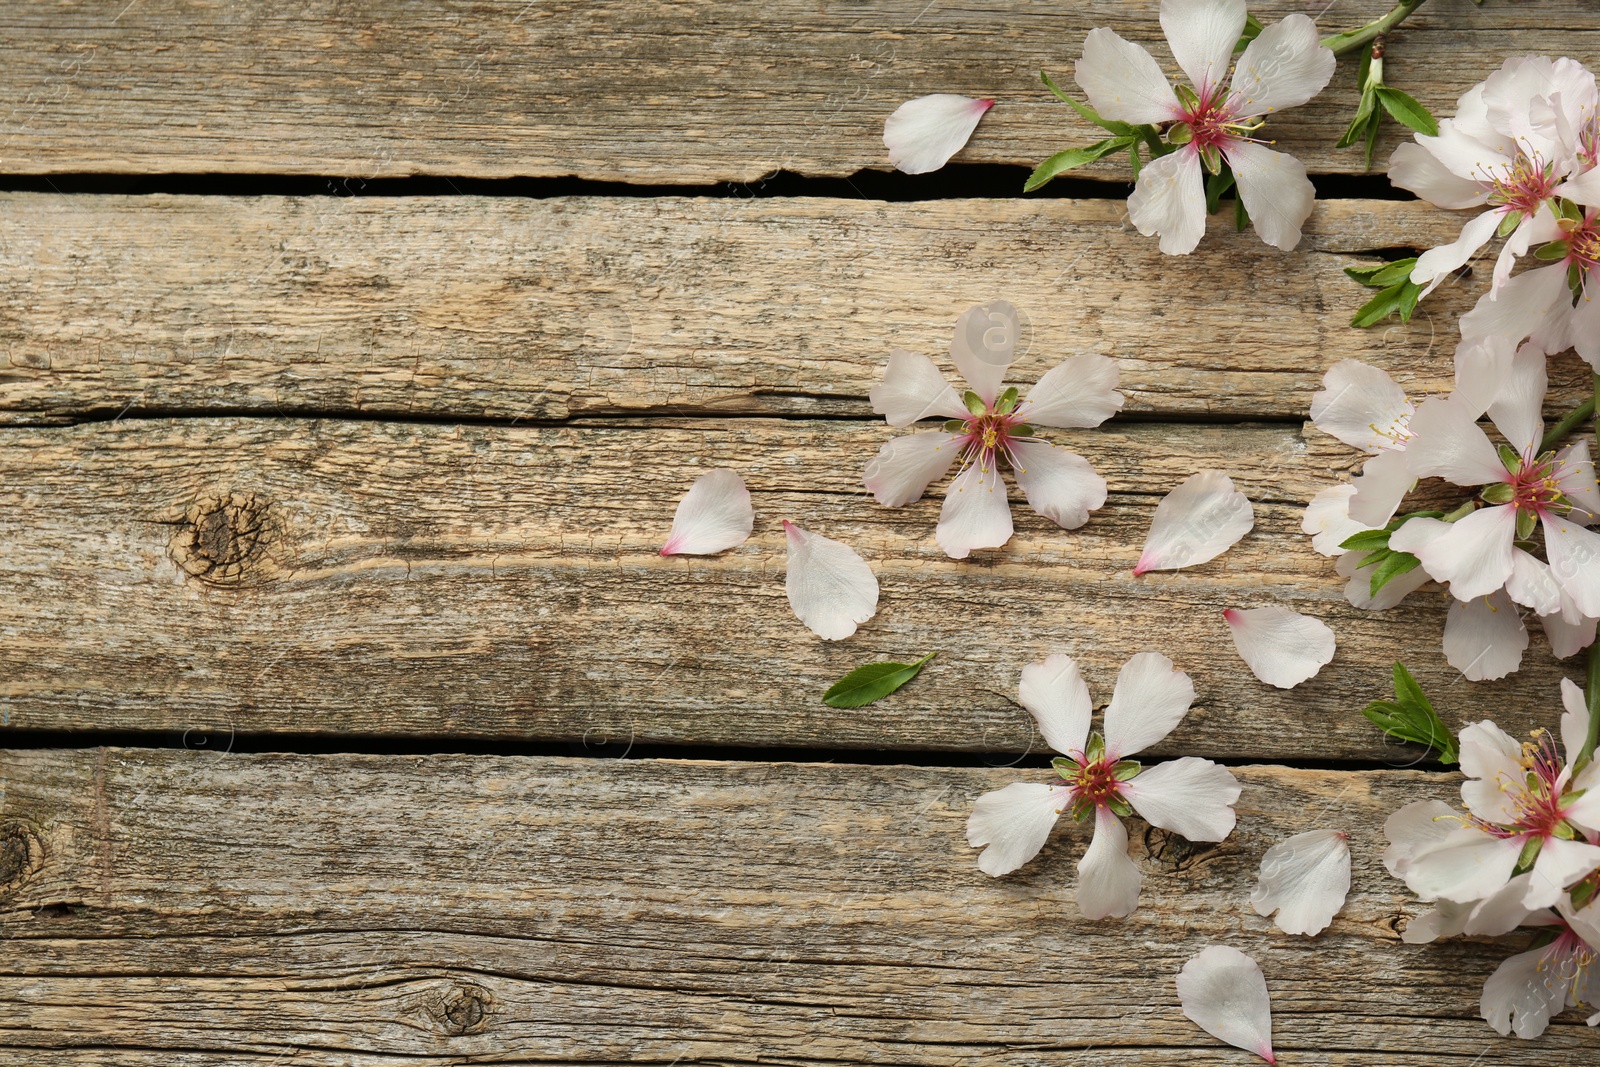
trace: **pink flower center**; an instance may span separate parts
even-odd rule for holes
[[[1490,205],[1503,208],[1506,212],[1519,211],[1526,215],[1535,214],[1550,196],[1558,183],[1554,166],[1529,157],[1519,151],[1514,161],[1500,174],[1491,174],[1487,181],[1492,187],[1487,201]]]
[[[1243,140],[1239,127],[1239,117],[1230,104],[1229,95],[1219,88],[1207,98],[1201,98],[1196,105],[1181,110],[1181,120],[1189,125],[1193,132],[1192,143],[1196,149],[1221,148]]]
[[[1548,453],[1538,458],[1524,462],[1519,470],[1511,471],[1507,480],[1513,494],[1511,502],[1519,512],[1540,517],[1564,503],[1561,487],[1557,478],[1556,462],[1554,455]]]
[[[1122,783],[1115,775],[1115,762],[1105,757],[1085,765],[1081,765],[1077,775],[1069,781],[1075,804],[1091,804],[1097,807],[1109,806],[1112,801],[1120,798]]]
[[[969,417],[964,421],[959,440],[963,465],[976,461],[984,471],[994,467],[997,455],[1004,455],[1013,469],[1018,465],[1011,446],[1015,441],[1028,439],[1026,432],[1019,433],[1019,428],[1024,426],[1023,420],[1016,412],[998,413],[989,404],[984,414]]]
[[[1569,248],[1568,263],[1578,267],[1585,276],[1600,262],[1600,212],[1589,210],[1581,224],[1574,227],[1566,236]]]
[[[1536,731],[1536,742],[1524,744],[1521,765],[1525,771],[1519,779],[1501,779],[1497,784],[1510,801],[1514,812],[1512,821],[1504,825],[1482,824],[1482,828],[1492,835],[1501,838],[1532,836],[1543,840],[1555,835],[1565,816],[1559,783],[1563,765],[1554,741],[1546,731]]]

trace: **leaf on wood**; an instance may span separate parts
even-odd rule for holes
[[[934,652],[913,663],[883,662],[868,663],[849,672],[830,687],[823,696],[824,703],[834,708],[853,708],[866,705],[893,693],[917,676],[923,666],[938,653]]]
[[[1405,741],[1424,745],[1437,750],[1440,762],[1449,765],[1459,763],[1459,754],[1454,736],[1443,723],[1416,681],[1402,663],[1396,662],[1393,667],[1394,701],[1374,701],[1363,710],[1363,715],[1389,735]]]

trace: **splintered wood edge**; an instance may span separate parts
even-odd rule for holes
[[[979,1053],[1005,1063],[1077,1063],[1091,1047],[1114,1063],[1244,1062],[1182,1018],[1171,978],[1205,944],[1229,943],[1259,960],[1274,997],[1276,1045],[1285,1062],[1440,1065],[1474,1053],[1537,1067],[1567,1065],[1594,1037],[1571,1012],[1534,1043],[1498,1038],[1476,1014],[1482,980],[1524,940],[1403,946],[1396,931],[1421,908],[1381,866],[1383,818],[1416,798],[1453,799],[1457,777],[1405,771],[1338,772],[1240,766],[1239,826],[1222,844],[1194,844],[1130,818],[1130,853],[1145,874],[1139,910],[1123,921],[1085,922],[1072,897],[1087,827],[1059,825],[1042,854],[1014,875],[992,880],[978,871],[963,828],[976,796],[1014,781],[1044,780],[1050,771],[457,756],[256,755],[106,749],[0,753],[7,798],[4,849],[25,831],[43,858],[0,886],[8,974],[0,979],[4,1045],[121,1047],[209,1056],[305,1045],[353,1056],[450,1054],[486,1057],[535,1046],[545,1058],[630,1061],[666,1057],[850,1059],[877,1042],[892,1042],[907,1063],[954,1064]],[[1270,844],[1313,827],[1350,833],[1354,890],[1328,931],[1313,939],[1283,935],[1247,903],[1261,855]]]

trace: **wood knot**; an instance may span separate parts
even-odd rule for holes
[[[1170,866],[1174,871],[1182,872],[1210,861],[1219,851],[1218,843],[1194,842],[1176,833],[1149,826],[1145,831],[1143,841],[1147,853],[1152,859]]]
[[[13,818],[0,823],[0,898],[8,897],[18,891],[45,865],[46,853],[43,837],[38,828],[25,820]]]
[[[464,1036],[480,1032],[486,1028],[495,1001],[489,990],[477,984],[460,980],[451,980],[442,989],[431,995],[425,1003],[427,1012],[448,1036]]]
[[[276,578],[275,551],[283,541],[281,526],[273,513],[272,502],[250,493],[202,499],[192,504],[180,524],[172,546],[173,557],[186,573],[206,583],[219,586],[243,586]]]

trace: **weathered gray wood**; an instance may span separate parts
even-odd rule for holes
[[[1390,614],[1350,609],[1333,568],[1299,531],[1302,504],[1357,457],[1327,436],[1289,426],[1140,425],[1048,435],[1087,456],[1109,482],[1111,500],[1080,531],[1063,531],[1029,511],[1012,490],[1018,531],[1008,547],[952,562],[933,541],[942,489],[906,509],[881,509],[860,489],[860,468],[894,432],[880,423],[649,420],[633,428],[513,428],[244,418],[122,422],[7,431],[0,584],[0,693],[12,728],[193,730],[222,745],[229,731],[432,735],[572,741],[576,750],[614,753],[644,742],[1020,751],[1036,745],[1030,719],[1013,701],[1021,665],[1056,649],[1080,656],[1097,700],[1107,701],[1116,671],[1132,652],[1153,647],[1174,657],[1199,685],[1199,706],[1162,750],[1257,758],[1410,758],[1384,745],[1358,709],[1388,691],[1388,663],[1400,657],[1414,668],[1451,724],[1507,713],[1517,724],[1555,704],[1560,667],[1537,635],[1518,679],[1498,687],[1468,683],[1444,664],[1439,642],[1447,596],[1424,591]],[[1184,572],[1130,576],[1159,496],[1203,468],[1226,469],[1257,506],[1256,531],[1218,560]],[[822,643],[791,615],[784,588],[783,518],[854,544],[877,570],[883,591],[878,616],[846,642]],[[1343,643],[1334,663],[1290,693],[1258,684],[1234,652],[1221,610],[1277,602],[1328,620]],[[743,473],[759,514],[751,542],[717,559],[658,557],[677,500],[697,474],[722,464]],[[942,651],[915,685],[867,710],[829,710],[819,694],[855,664]]]
[[[1589,1062],[1597,1036],[1572,1012],[1535,1043],[1499,1039],[1476,1015],[1481,982],[1518,942],[1402,946],[1395,929],[1419,909],[1380,867],[1381,819],[1406,801],[1453,794],[1453,778],[1404,771],[1344,773],[1241,767],[1240,826],[1226,843],[1197,846],[1132,821],[1130,851],[1146,873],[1140,908],[1126,921],[1084,922],[1071,903],[1085,828],[1064,824],[1037,860],[1001,881],[980,874],[963,832],[973,798],[1012,780],[1044,780],[1050,771],[472,757],[224,756],[168,751],[7,752],[0,952],[0,1045],[29,1047],[28,1062],[90,1063],[113,1047],[119,1064],[167,1063],[165,1049],[185,1050],[191,1063],[285,1061],[312,1064],[579,1062],[871,1062],[917,1064],[1245,1064],[1246,1054],[1221,1046],[1180,1016],[1172,981],[1183,960],[1209,943],[1230,943],[1259,959],[1271,990],[1281,1063],[1429,1067],[1472,1062],[1555,1067]],[[1352,897],[1329,931],[1313,940],[1282,935],[1247,903],[1259,859],[1269,843],[1316,826],[1347,829],[1356,862]]]
[[[871,416],[866,397],[894,346],[943,356],[959,312],[1003,294],[1031,319],[1030,352],[1015,365],[1017,380],[1030,383],[1068,352],[1098,350],[1120,360],[1128,412],[1252,418],[1302,418],[1326,366],[1346,356],[1379,362],[1418,392],[1448,388],[1456,317],[1482,291],[1482,280],[1444,287],[1409,325],[1354,331],[1347,320],[1367,296],[1341,268],[1375,262],[1370,249],[1452,241],[1462,218],[1418,204],[1340,200],[1319,205],[1300,252],[1285,255],[1220,225],[1193,256],[1170,258],[1126,226],[1122,201],[869,203],[822,199],[748,201],[610,198],[539,201],[469,198],[387,200],[0,196],[0,421],[49,421],[89,415],[190,410],[544,419],[623,412]]]
[[[963,159],[1032,165],[1058,149],[1101,138],[1045,92],[1037,73],[1048,68],[1067,86],[1086,31],[1108,25],[1167,59],[1154,0],[1102,0],[1067,6],[1013,0],[976,6],[912,0],[855,3],[590,0],[348,4],[335,0],[297,0],[267,7],[175,0],[91,0],[75,5],[9,4],[4,19],[6,117],[0,142],[0,168],[9,173],[293,173],[356,179],[417,174],[457,176],[577,176],[651,183],[755,181],[778,170],[838,176],[888,164],[880,136],[884,119],[901,101],[932,91],[999,97]],[[1552,0],[1528,4],[1436,0],[1415,14],[1390,45],[1389,79],[1442,113],[1510,53],[1543,52],[1594,60],[1600,52],[1595,0]],[[1361,153],[1332,147],[1355,108],[1354,63],[1346,63],[1324,96],[1270,124],[1267,133],[1318,172],[1360,173]],[[1272,0],[1253,7],[1268,22],[1294,10],[1313,14],[1329,33],[1350,28],[1386,12],[1389,0],[1336,4]],[[1088,173],[1115,177],[1127,163],[1112,159]]]

